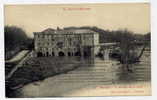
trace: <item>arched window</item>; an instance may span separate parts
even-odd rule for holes
[[[60,56],[65,56],[64,52],[61,51],[57,54]]]
[[[49,54],[50,53],[46,52],[46,56],[49,56]]]
[[[70,51],[69,53],[68,51],[68,56],[72,56]]]
[[[55,56],[54,52],[52,52],[52,56]]]
[[[79,51],[74,54],[76,56],[81,56],[81,52]]]
[[[42,57],[43,56],[42,52],[38,52],[37,55],[37,57]]]
[[[84,52],[84,57],[85,57],[89,56],[87,52],[85,50]]]

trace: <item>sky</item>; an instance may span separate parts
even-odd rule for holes
[[[115,4],[108,3],[110,4],[47,4],[21,5],[5,5],[4,11],[5,13],[5,21],[5,25],[12,25],[20,27],[24,29],[26,33],[29,37],[33,37],[33,32],[39,32],[44,30],[48,28],[52,28],[56,29],[58,27],[62,28],[65,27],[74,26],[78,27],[83,26],[96,26],[100,28],[108,30],[112,30],[127,29],[136,33],[143,34],[147,34],[145,33],[150,32],[150,4],[148,3],[113,3]]]

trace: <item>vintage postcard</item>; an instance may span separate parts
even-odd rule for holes
[[[34,4],[4,5],[4,13],[5,25],[4,29],[5,41],[5,82],[6,98],[27,98],[34,97],[32,98],[45,97],[65,97],[110,96],[151,96],[151,48],[150,44],[151,40],[150,21],[150,3],[93,3],[91,4]]]

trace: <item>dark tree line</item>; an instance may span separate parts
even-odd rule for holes
[[[4,36],[5,34],[5,49],[8,50],[12,50],[22,44],[27,40],[27,37],[24,30],[18,27],[14,26],[5,26],[4,32],[5,32]]]
[[[22,28],[15,26],[5,26],[4,28],[5,48],[5,55],[6,59],[9,59],[10,58],[22,49],[28,48],[27,49],[30,47],[30,48],[32,47],[31,43],[32,44],[33,39],[27,37],[26,33],[25,32]]]

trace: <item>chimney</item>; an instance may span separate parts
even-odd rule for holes
[[[57,30],[61,30],[58,26],[57,29]]]

